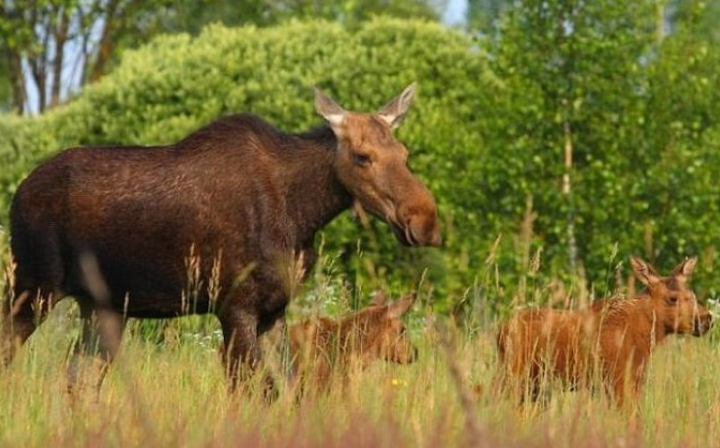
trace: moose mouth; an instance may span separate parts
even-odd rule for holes
[[[388,220],[396,238],[402,245],[412,247],[432,246],[439,247],[442,243],[440,235],[436,228],[432,229],[432,231],[428,233],[425,229],[418,225],[417,219],[414,223],[411,219],[404,225],[400,224],[395,220]]]
[[[413,240],[412,234],[409,228],[401,226],[393,222],[390,222],[390,225],[395,236],[398,241],[403,245],[407,247],[412,247],[418,245],[417,241]]]
[[[356,217],[358,219],[362,222],[367,222],[366,209],[371,214],[386,221],[391,228],[397,240],[403,245],[407,247],[411,247],[420,245],[413,236],[409,226],[403,226],[395,219],[388,214],[379,212],[369,207],[364,206],[358,201],[353,202],[353,210]]]
[[[397,240],[404,246],[409,247],[432,246],[440,246],[441,242],[439,233],[435,232],[427,236],[423,235],[424,231],[412,223],[412,218],[405,220],[398,216],[397,210],[395,206],[388,206],[387,209],[391,210],[390,212],[382,213],[370,207],[365,206],[356,200],[352,206],[355,218],[365,225],[369,224],[366,211],[386,222],[390,227]]]
[[[700,319],[695,319],[693,324],[693,328],[692,335],[698,337],[703,335],[708,332],[713,325],[713,323],[711,319],[704,320]]]

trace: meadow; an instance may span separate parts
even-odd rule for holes
[[[603,395],[586,391],[566,392],[554,387],[548,406],[530,405],[518,406],[516,401],[493,393],[492,386],[497,364],[494,336],[499,321],[476,302],[478,313],[460,324],[433,312],[433,295],[421,284],[418,290],[426,292],[405,319],[419,353],[419,361],[405,366],[376,361],[369,370],[354,373],[347,379],[333,377],[327,395],[297,402],[292,390],[279,381],[279,399],[268,405],[250,383],[247,393],[228,395],[218,352],[221,339],[214,317],[188,317],[174,320],[168,325],[135,321],[129,326],[118,358],[112,367],[98,396],[90,389],[72,399],[66,392],[66,371],[68,349],[81,328],[73,302],[62,302],[29,341],[9,368],[3,372],[0,390],[0,446],[295,446],[404,446],[557,446],[692,447],[715,446],[720,434],[720,350],[717,343],[717,328],[704,338],[672,337],[655,351],[636,420],[630,421],[628,412],[609,405]],[[350,308],[351,296],[339,276],[325,276],[332,259],[324,256],[309,286],[291,304],[289,316],[291,323],[309,314],[340,314]],[[277,376],[283,370],[271,346],[266,348],[265,368]],[[465,300],[481,302],[480,295],[471,287]],[[8,249],[2,248],[3,260],[8,264]],[[540,286],[531,295],[544,293]]]
[[[423,20],[380,17],[352,26],[326,20],[294,20],[272,26],[207,26],[201,32],[160,35],[137,49],[128,49],[104,79],[86,87],[64,105],[30,118],[0,112],[0,223],[7,231],[10,200],[29,171],[63,148],[84,145],[152,145],[173,143],[220,116],[240,112],[252,112],[288,132],[303,132],[321,122],[313,109],[312,86],[319,87],[352,110],[375,110],[410,82],[418,81],[419,97],[397,136],[411,151],[411,167],[437,199],[444,243],[441,249],[410,250],[400,246],[380,219],[359,225],[346,213],[322,232],[321,257],[308,282],[292,300],[287,314],[291,323],[312,315],[336,317],[367,303],[373,290],[384,288],[395,298],[417,289],[419,301],[404,318],[420,355],[410,366],[377,362],[368,370],[332,379],[327,395],[299,403],[282,378],[283,364],[267,346],[265,367],[278,379],[279,399],[268,405],[259,392],[228,395],[219,353],[220,327],[215,318],[194,316],[168,321],[130,321],[117,357],[98,396],[90,390],[71,399],[65,388],[69,348],[80,332],[79,312],[70,299],[61,303],[0,376],[0,446],[264,446],[275,447],[354,446],[409,447],[461,446],[558,447],[711,447],[720,441],[720,335],[717,325],[705,338],[672,337],[654,352],[636,418],[612,406],[601,393],[563,391],[554,385],[548,406],[525,405],[493,393],[498,358],[494,340],[498,325],[515,310],[530,306],[578,308],[593,299],[636,289],[627,261],[632,253],[653,262],[663,273],[687,256],[698,255],[698,269],[692,281],[698,297],[718,316],[720,201],[716,186],[720,171],[720,58],[714,38],[696,33],[697,14],[680,17],[669,35],[657,13],[672,2],[625,0],[609,2],[567,2],[563,0],[515,0],[494,33],[482,36]],[[9,236],[0,230],[0,273],[10,269]],[[10,277],[0,275],[0,292]]]

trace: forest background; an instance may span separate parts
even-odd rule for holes
[[[429,186],[439,203],[445,245],[440,249],[407,250],[398,245],[384,224],[375,219],[363,226],[346,213],[319,236],[326,261],[320,265],[360,303],[368,299],[368,292],[381,287],[397,293],[420,287],[428,294],[435,312],[483,318],[505,312],[519,303],[539,304],[605,296],[633,285],[626,261],[631,253],[645,258],[665,271],[692,253],[701,258],[693,285],[702,300],[717,297],[720,235],[720,3],[685,0],[480,0],[441,2],[430,0],[377,1],[191,0],[169,1],[104,0],[0,1],[0,223],[6,230],[10,198],[21,180],[42,161],[66,147],[82,145],[171,143],[221,115],[236,112],[255,112],[283,130],[300,132],[321,122],[313,110],[312,86],[320,87],[349,109],[366,110],[378,108],[413,80],[419,83],[417,102],[398,135],[411,151],[411,167]]]

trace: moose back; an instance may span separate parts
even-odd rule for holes
[[[302,279],[314,263],[314,234],[354,203],[387,222],[400,242],[411,247],[441,244],[434,197],[407,167],[408,150],[392,134],[406,114],[414,96],[414,83],[377,113],[348,112],[319,91],[315,92],[315,107],[327,124],[303,134],[285,134],[256,116],[241,114],[219,119],[177,143],[158,147],[107,147],[67,149],[34,170],[17,189],[10,211],[11,249],[16,265],[14,286],[3,306],[2,359],[6,364],[58,301],[70,295],[78,301],[85,328],[74,355],[86,355],[98,336],[102,361],[110,363],[118,347],[126,317],[165,318],[191,313],[213,313],[219,318],[227,350],[224,359],[231,386],[260,360],[258,337],[284,315],[294,281]]]

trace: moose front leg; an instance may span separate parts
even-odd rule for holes
[[[257,369],[261,358],[261,353],[258,338],[258,327],[259,321],[256,315],[243,311],[225,312],[220,318],[224,339],[224,349],[222,354],[223,362],[228,382],[229,390],[234,393],[240,384],[244,389]],[[265,382],[264,394],[268,399],[273,390],[272,380],[267,378]]]

